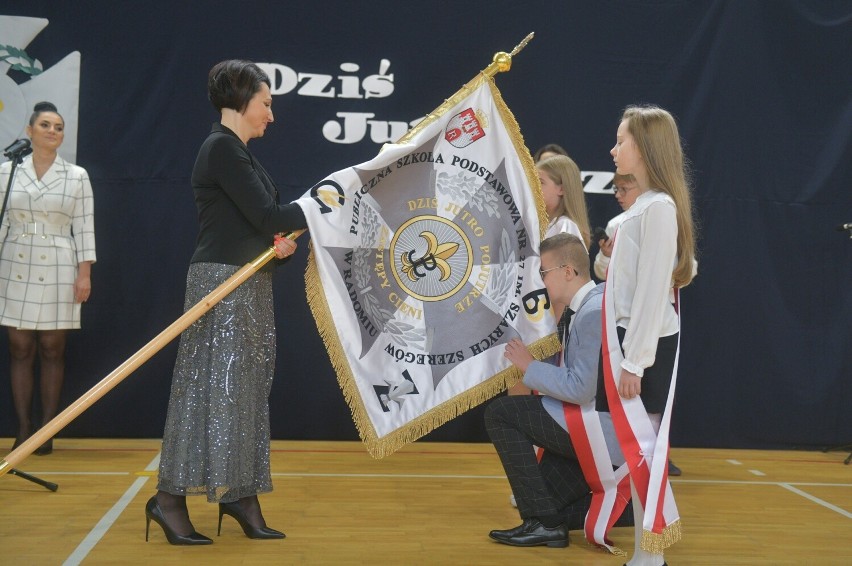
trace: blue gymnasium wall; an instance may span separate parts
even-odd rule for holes
[[[521,125],[529,148],[558,141],[585,170],[611,171],[610,149],[622,108],[632,102],[655,102],[676,114],[695,175],[695,203],[700,229],[700,276],[683,293],[683,344],[672,436],[673,446],[722,447],[815,447],[852,442],[852,240],[834,227],[852,220],[852,5],[847,2],[766,1],[408,2],[377,0],[370,2],[61,2],[30,0],[3,4],[0,14],[48,18],[49,24],[25,49],[48,68],[75,49],[82,54],[77,161],[90,172],[96,197],[98,261],[94,269],[92,300],[84,307],[83,330],[70,335],[64,400],[72,402],[181,314],[185,274],[197,227],[189,180],[195,154],[216,116],[205,97],[206,72],[219,59],[241,57],[285,66],[296,72],[331,76],[336,95],[349,92],[337,76],[357,76],[365,86],[386,58],[393,88],[391,95],[366,99],[298,95],[298,88],[274,97],[275,124],[250,146],[281,187],[283,198],[293,199],[326,174],[371,158],[380,146],[350,127],[335,137],[349,137],[354,143],[334,143],[322,127],[342,112],[371,113],[378,122],[409,122],[431,110],[488,63],[495,51],[508,51],[531,30],[537,37],[496,82]],[[280,360],[271,399],[274,439],[354,439],[358,437],[305,301],[303,274],[308,243],[304,238],[296,258],[275,275]],[[68,427],[61,435],[159,437],[162,430],[177,342],[167,347]],[[480,406],[429,435],[428,440],[486,441]],[[619,212],[611,196],[587,195],[593,227]],[[0,435],[12,436],[15,428],[7,378],[0,392]],[[0,368],[9,368],[5,334],[0,339]],[[358,72],[340,71],[342,63],[357,63]],[[387,135],[384,124],[376,124],[376,136]]]

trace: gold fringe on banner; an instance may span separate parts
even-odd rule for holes
[[[482,383],[430,410],[384,437],[378,437],[361,398],[355,379],[345,355],[322,287],[312,243],[311,242],[306,275],[306,292],[308,303],[338,378],[338,383],[352,414],[353,420],[361,438],[371,456],[378,459],[389,455],[470,409],[488,400],[520,380],[523,376],[516,367],[512,366],[496,374]],[[530,352],[537,360],[556,354],[560,347],[556,334],[551,334],[529,345]]]
[[[513,114],[506,104],[493,79],[489,79],[489,84],[495,104],[512,141],[514,147],[521,161],[530,187],[533,193],[538,215],[540,231],[539,236],[539,241],[544,238],[548,222],[548,217],[545,204],[543,200],[539,176],[534,162],[529,150],[525,144],[519,125]]]
[[[350,408],[356,428],[369,453],[375,458],[383,458],[463,413],[495,396],[523,378],[521,372],[513,366],[507,368],[461,394],[435,407],[382,438],[378,437],[364,405],[354,376],[342,347],[333,316],[330,311],[319,275],[312,242],[305,277],[307,300],[337,376],[339,385]],[[512,56],[517,54],[532,38],[530,33],[510,54],[502,53],[495,55],[493,63],[466,84],[395,143],[404,144],[467,97],[484,82],[488,82],[495,104],[523,167],[527,181],[532,191],[539,222],[539,240],[544,236],[547,223],[547,214],[535,165],[521,134],[519,125],[503,99],[492,78],[497,72],[510,70]],[[535,359],[542,359],[556,353],[561,347],[554,333],[527,346]]]
[[[662,533],[656,533],[647,530],[643,530],[641,544],[641,548],[646,551],[655,554],[662,554],[664,550],[682,539],[682,524],[679,518],[674,522],[663,529]]]

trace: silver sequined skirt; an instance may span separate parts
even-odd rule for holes
[[[272,296],[272,274],[260,272],[253,276],[182,333],[174,373],[162,445],[158,489],[176,495],[206,495],[210,502],[227,502],[272,490],[269,455],[270,443],[269,407],[268,402],[274,371],[276,345]],[[187,311],[240,268],[235,266],[207,263],[192,263],[188,271],[185,307]]]

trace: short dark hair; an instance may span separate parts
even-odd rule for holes
[[[261,88],[261,84],[264,83],[271,87],[269,76],[252,61],[232,59],[219,62],[211,68],[208,77],[208,97],[215,108],[220,112],[224,107],[243,113],[252,98]]]
[[[64,124],[64,118],[58,113],[57,108],[52,102],[43,101],[35,104],[33,113],[29,120],[29,125],[33,126],[40,115],[45,112],[50,112],[55,113],[61,118]]]

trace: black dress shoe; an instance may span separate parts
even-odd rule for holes
[[[491,531],[490,538],[504,544],[525,547],[545,545],[549,547],[563,548],[569,545],[568,532],[563,524],[553,528],[546,528],[538,519],[530,518],[524,520],[523,524],[518,527],[504,531]]]
[[[512,537],[524,531],[527,526],[527,519],[522,524],[518,526],[511,529],[505,530],[493,530],[489,533],[489,537],[495,540],[504,540]]]

